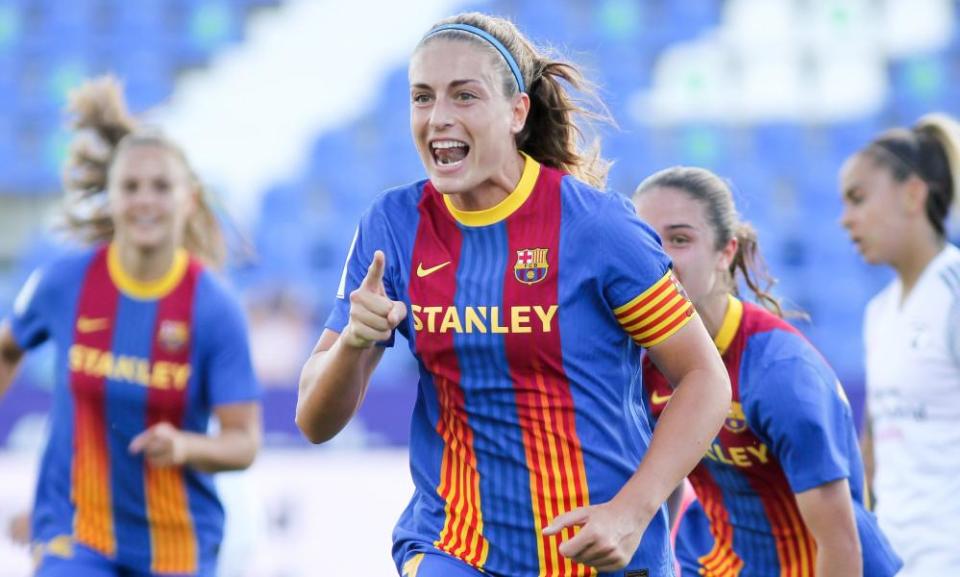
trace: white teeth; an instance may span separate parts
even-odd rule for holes
[[[439,141],[435,141],[431,143],[432,148],[439,149],[461,148],[465,148],[466,144],[462,142],[453,140],[443,140]]]
[[[450,166],[458,164],[462,162],[462,160],[454,161],[450,161],[446,159],[438,159],[437,161],[440,166]]]

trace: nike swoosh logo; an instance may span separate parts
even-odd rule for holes
[[[429,268],[423,268],[423,262],[419,263],[416,273],[418,277],[422,278],[440,270],[441,269],[450,264],[450,260],[440,264]]]
[[[654,391],[651,396],[651,400],[652,404],[657,405],[664,404],[668,402],[672,396],[672,393],[668,395],[661,395],[656,391]]]
[[[93,318],[81,316],[77,320],[77,330],[81,333],[90,333],[106,329],[108,325],[108,318]]]

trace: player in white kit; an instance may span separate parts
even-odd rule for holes
[[[950,117],[931,114],[909,129],[895,129],[882,134],[848,160],[840,173],[844,210],[841,222],[867,263],[891,266],[898,276],[867,305],[864,332],[866,354],[867,414],[864,439],[865,453],[873,452],[873,491],[881,527],[904,562],[901,577],[944,577],[960,575],[960,251],[946,240],[945,220],[960,186],[960,126]]]

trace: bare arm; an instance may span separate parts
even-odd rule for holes
[[[208,473],[245,469],[251,465],[261,444],[261,412],[259,402],[223,404],[213,409],[220,426],[218,434],[211,435],[180,430],[168,423],[160,423],[149,428],[131,441],[129,449],[132,454],[142,453],[150,464],[157,467],[178,466],[184,465]]]
[[[708,445],[715,437],[729,411],[731,395],[729,377],[714,344],[697,315],[686,325],[665,341],[647,350],[652,360],[677,390],[658,420],[651,444],[637,470],[612,500],[600,505],[576,509],[558,517],[544,531],[545,535],[558,534],[564,527],[581,526],[580,532],[560,545],[560,553],[575,561],[593,566],[602,572],[622,569],[631,559],[647,526],[664,502],[705,454]]]
[[[12,383],[24,356],[24,352],[16,342],[14,338],[8,321],[3,321],[0,325],[0,399],[2,399]]]
[[[637,471],[617,497],[628,498],[634,509],[655,512],[703,457],[710,443],[714,439],[729,411],[731,396],[729,377],[714,343],[700,321],[699,316],[694,316],[689,323],[669,339],[649,349],[648,354],[661,372],[675,386],[675,392],[659,419],[648,451]]]
[[[816,541],[817,547],[816,573],[817,577],[857,577],[863,574],[861,549],[849,485],[847,479],[840,479],[797,494],[796,499],[802,518]]]
[[[299,383],[299,392],[296,413],[296,423],[305,436],[313,443],[324,442],[334,437],[349,421],[359,408],[366,391],[372,373],[382,356],[382,347],[357,348],[345,343],[336,332],[325,330],[302,370]]]
[[[403,302],[393,301],[386,296],[383,280],[385,257],[381,251],[376,251],[366,276],[358,288],[350,294],[350,319],[342,334],[326,330],[301,371],[296,417],[297,426],[312,443],[320,443],[331,439],[342,429],[357,411],[365,393],[371,375],[383,354],[383,348],[375,346],[377,342],[389,339],[392,332],[407,315]]]

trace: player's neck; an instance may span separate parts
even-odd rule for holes
[[[453,206],[459,210],[473,212],[491,209],[499,204],[508,196],[516,190],[523,175],[526,161],[524,156],[517,152],[506,161],[483,183],[471,190],[449,196]]]
[[[891,264],[896,271],[902,286],[901,297],[901,304],[906,300],[919,280],[924,271],[944,247],[945,242],[942,238],[936,237],[932,239],[928,238],[919,239],[908,246],[903,246],[903,258],[899,259]]]
[[[711,337],[715,339],[721,328],[726,315],[729,304],[729,299],[726,292],[720,292],[706,296],[695,303],[695,307]]]
[[[150,282],[163,278],[170,270],[173,265],[176,250],[175,246],[165,246],[147,249],[132,246],[126,243],[116,243],[117,252],[120,264],[125,274],[134,279],[141,282]]]

